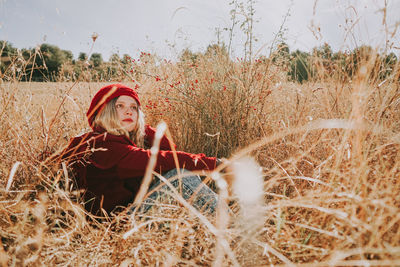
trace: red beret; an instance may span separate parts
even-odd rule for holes
[[[132,89],[124,85],[120,84],[112,84],[104,87],[99,90],[95,95],[92,100],[89,108],[86,114],[88,119],[89,124],[91,127],[95,117],[102,108],[109,102],[114,98],[124,95],[130,96],[136,100],[140,107],[140,102],[137,93]]]

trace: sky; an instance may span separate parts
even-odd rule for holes
[[[243,2],[246,6],[247,0],[92,0],[0,0],[0,40],[7,40],[18,48],[31,48],[44,43],[54,44],[65,50],[71,50],[76,58],[80,52],[91,53],[101,53],[106,61],[114,53],[136,56],[142,51],[156,54],[163,58],[170,59],[176,58],[183,49],[188,48],[193,51],[205,51],[208,45],[220,41],[229,42],[229,30],[232,26],[231,11],[235,8],[230,2]],[[400,29],[394,31],[400,22],[400,0],[256,0],[254,6],[254,19],[253,34],[258,41],[254,43],[255,56],[268,55],[271,47],[278,38],[278,33],[283,29],[281,37],[289,46],[291,50],[311,51],[312,48],[326,43],[330,44],[334,51],[350,49],[363,44],[384,49],[387,42],[394,53],[400,55]],[[237,23],[233,29],[232,46],[234,56],[239,57],[243,56],[243,49],[246,39],[246,35]],[[236,8],[236,21],[243,22],[246,17]],[[97,32],[98,37],[94,45],[90,37]],[[387,5],[385,21],[383,9],[386,1]]]

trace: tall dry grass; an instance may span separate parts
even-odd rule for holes
[[[2,265],[213,265],[267,265],[271,264],[340,265],[398,265],[400,252],[399,111],[399,67],[383,82],[369,78],[373,70],[371,60],[365,59],[355,79],[350,84],[327,79],[301,85],[289,82],[278,68],[267,62],[233,62],[214,54],[194,62],[169,63],[165,62],[135,64],[135,83],[125,81],[133,87],[137,84],[148,121],[155,125],[162,117],[166,120],[175,140],[181,149],[237,159],[247,155],[255,157],[262,168],[263,202],[250,212],[251,206],[241,205],[239,194],[231,196],[232,212],[223,213],[221,209],[217,220],[204,217],[181,203],[154,211],[147,220],[137,215],[133,218],[123,214],[102,222],[90,220],[83,210],[66,166],[56,164],[46,156],[61,150],[73,136],[87,129],[85,112],[92,96],[102,85],[97,83],[21,83],[16,80],[1,83],[0,174],[2,178],[0,189],[1,235],[0,260]],[[257,173],[254,167],[247,171],[244,165],[240,182],[246,184],[258,178],[245,173]],[[245,220],[250,214],[254,220]]]
[[[215,265],[296,265],[315,266],[400,265],[400,155],[399,148],[400,112],[399,63],[383,82],[375,76],[374,54],[364,56],[354,78],[338,79],[319,69],[319,78],[303,85],[288,82],[284,73],[270,61],[232,61],[223,54],[216,53],[199,57],[196,61],[167,62],[145,54],[141,61],[132,62],[132,70],[126,83],[139,91],[148,122],[154,125],[163,118],[181,150],[227,157],[235,164],[237,180],[233,185],[233,196],[228,196],[229,186],[218,172],[211,174],[220,192],[220,199],[229,201],[232,209],[228,212],[221,203],[216,218],[205,217],[179,197],[174,205],[161,205],[145,218],[137,214],[132,217],[124,213],[100,222],[85,213],[67,166],[56,162],[49,156],[60,152],[71,137],[88,129],[85,112],[93,95],[104,84],[83,82],[69,83],[20,83],[15,72],[5,73],[0,83],[0,177],[0,233],[1,237],[0,262],[3,266],[36,265],[135,265]],[[260,177],[263,186],[261,200],[258,196]],[[244,159],[251,155],[258,163]]]

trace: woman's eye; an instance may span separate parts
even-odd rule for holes
[[[138,109],[139,108],[135,105],[130,106],[122,104],[123,103],[119,103],[115,105],[116,109],[121,110],[125,110],[123,109],[129,108],[129,110],[133,111],[137,111]]]

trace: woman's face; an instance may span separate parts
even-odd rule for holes
[[[138,120],[138,107],[139,109],[137,102],[132,97],[124,95],[118,97],[115,106],[117,113],[119,121],[122,127],[129,132],[130,132],[136,129]]]

